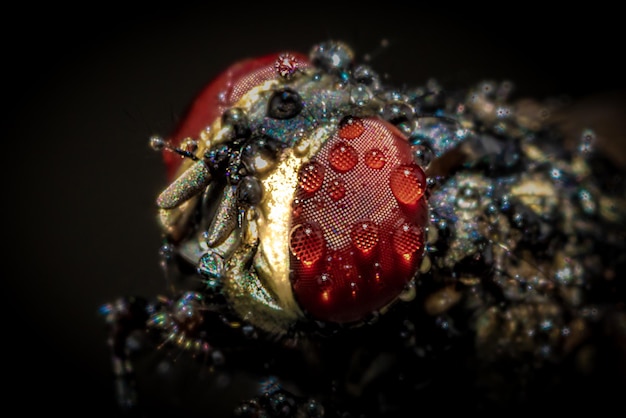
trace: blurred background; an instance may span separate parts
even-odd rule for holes
[[[194,5],[174,1],[165,8],[150,5],[136,8],[96,2],[83,7],[20,7],[4,14],[3,34],[4,108],[4,201],[8,211],[4,282],[5,307],[4,360],[9,371],[5,406],[18,406],[24,415],[41,408],[49,413],[80,413],[92,416],[116,416],[104,321],[98,314],[98,306],[124,295],[154,296],[165,289],[158,263],[159,236],[154,200],[166,183],[159,155],[148,147],[149,135],[168,135],[196,93],[231,63],[241,59],[289,49],[307,53],[314,44],[331,39],[342,40],[352,46],[358,59],[370,54],[372,66],[392,84],[418,86],[435,77],[444,87],[463,87],[486,79],[513,81],[516,96],[533,98],[566,97],[573,103],[567,125],[574,131],[590,123],[607,139],[609,149],[622,161],[626,115],[621,14],[608,9],[548,10],[523,3],[505,3],[501,8],[481,9],[383,2],[372,7],[318,2],[293,3]]]

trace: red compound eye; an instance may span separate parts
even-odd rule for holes
[[[290,78],[296,70],[306,68],[309,64],[308,56],[294,52],[292,53],[276,53],[253,59],[243,60],[232,65],[206,86],[194,100],[188,109],[183,119],[169,139],[170,144],[177,147],[187,138],[198,139],[201,132],[211,125],[226,109],[236,103],[240,98],[254,87],[268,80],[278,77]],[[182,161],[182,157],[172,152],[165,150],[163,156],[168,179],[173,179]]]
[[[291,278],[295,296],[301,307],[315,319],[341,323],[356,322],[394,301],[417,272],[421,261],[424,247],[424,227],[427,217],[427,206],[424,197],[426,177],[421,167],[413,162],[410,144],[395,127],[379,119],[350,117],[343,120],[336,134],[327,140],[313,159],[301,168],[294,198],[297,202],[298,216],[293,218],[292,233],[290,237],[290,256]]]

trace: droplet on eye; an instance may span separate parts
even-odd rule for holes
[[[365,155],[365,159],[364,161],[367,166],[373,169],[380,169],[384,166],[386,162],[386,158],[382,151],[374,148],[367,151]]]
[[[313,193],[317,191],[321,188],[323,182],[325,169],[322,165],[317,162],[310,162],[302,167],[299,173],[299,186],[304,190],[309,193]]]
[[[320,293],[320,297],[322,301],[326,303],[331,300],[332,282],[329,274],[323,272],[317,279],[317,285]]]
[[[275,68],[278,74],[282,77],[287,78],[291,78],[298,69],[299,65],[297,58],[293,54],[285,53],[278,56],[275,63]]]
[[[295,198],[292,202],[292,216],[295,218],[299,217],[302,213],[303,203],[301,199],[297,198]]]
[[[331,199],[336,202],[344,197],[346,193],[346,189],[344,180],[339,178],[332,180],[328,188],[328,193]]]
[[[331,149],[328,156],[331,167],[339,173],[343,173],[347,172],[355,167],[358,161],[358,154],[355,148],[344,142],[337,142]]]
[[[365,130],[362,120],[356,117],[347,117],[340,122],[339,127],[338,135],[341,139],[345,139],[347,140],[356,138],[360,136]]]
[[[410,262],[413,258],[423,246],[424,240],[422,230],[413,224],[405,223],[393,233],[393,245],[394,251],[406,261]]]
[[[394,168],[390,175],[390,185],[392,192],[397,200],[401,203],[407,205],[415,205],[422,196],[424,195],[426,183],[426,176],[423,170],[418,166],[414,164],[403,164]]]
[[[370,221],[363,221],[355,224],[351,230],[350,235],[353,245],[363,254],[369,254],[377,244],[379,239],[379,231],[377,225]]]
[[[372,277],[376,284],[381,284],[382,272],[382,268],[380,263],[379,262],[375,262],[372,267]]]
[[[321,258],[325,251],[325,243],[323,235],[319,227],[311,223],[304,223],[294,227],[291,232],[290,237],[289,244],[292,254],[306,266],[311,266]]]
[[[357,296],[358,288],[358,284],[355,282],[350,282],[349,286],[350,290],[350,293],[352,297],[356,297]]]

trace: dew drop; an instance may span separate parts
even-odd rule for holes
[[[358,154],[355,148],[344,142],[338,142],[331,148],[329,155],[329,162],[332,168],[338,172],[344,173],[355,167],[358,161]]]
[[[423,167],[428,166],[434,157],[434,153],[430,147],[424,144],[416,144],[411,147],[412,149],[414,159],[417,164]]]
[[[425,191],[426,179],[425,173],[423,171],[420,167],[414,164],[403,164],[394,168],[390,175],[390,185],[392,192],[397,200],[402,204],[413,205],[422,197]]]
[[[340,138],[345,139],[353,139],[359,137],[363,133],[365,129],[362,120],[358,118],[349,116],[345,118],[340,122],[339,126],[339,130],[338,134]]]
[[[393,239],[393,247],[396,253],[406,260],[411,261],[415,253],[423,247],[423,235],[420,229],[416,226],[405,222],[399,229],[394,232]]]
[[[480,199],[479,193],[476,188],[469,185],[463,185],[458,188],[455,204],[461,209],[468,210],[474,209],[478,206]]]
[[[295,198],[292,202],[292,216],[295,218],[299,217],[302,213],[303,205],[303,203],[301,199]]]
[[[380,169],[384,166],[386,162],[386,158],[382,151],[374,148],[366,152],[364,161],[367,166],[373,169]]]
[[[317,277],[317,283],[320,289],[328,289],[331,285],[332,283],[330,275],[328,273],[324,273]]]
[[[346,189],[344,180],[339,178],[332,180],[328,188],[328,193],[331,199],[336,202],[344,197],[346,193]]]
[[[324,167],[319,163],[315,161],[308,163],[302,167],[299,173],[299,184],[302,189],[309,193],[313,193],[317,191],[321,188],[323,182],[324,176]]]
[[[164,149],[166,145],[166,142],[162,137],[158,136],[152,136],[149,141],[150,145],[151,148],[156,151],[160,151]]]
[[[356,297],[358,290],[358,286],[356,282],[350,282],[349,286],[352,297]]]
[[[222,256],[218,253],[214,251],[209,251],[201,257],[198,264],[197,269],[198,273],[210,281],[211,280],[219,280],[223,278],[224,268],[224,260]]]
[[[382,275],[383,274],[381,265],[378,261],[373,264],[373,278],[376,283],[379,284],[381,283]]]
[[[323,303],[329,303],[331,300],[333,284],[333,281],[329,273],[324,273],[316,277],[316,281],[319,293],[319,297]]]
[[[304,223],[294,227],[291,232],[289,245],[292,254],[306,266],[310,266],[322,257],[325,249],[325,242],[321,231],[316,225],[309,223]]]
[[[338,282],[344,285],[347,283],[354,282],[356,281],[358,276],[358,272],[356,267],[349,258],[339,257],[335,258],[332,268],[334,276],[336,277]]]
[[[363,254],[369,254],[377,244],[379,239],[379,230],[376,224],[370,221],[363,221],[355,224],[352,229],[350,235],[354,246]]]
[[[591,154],[594,149],[594,146],[597,141],[595,133],[592,130],[588,129],[583,132],[578,147],[578,152],[583,155],[587,156]]]
[[[298,70],[299,66],[299,61],[291,54],[285,53],[278,56],[277,60],[275,62],[274,67],[276,71],[280,76],[284,78],[288,78],[292,77],[294,73]]]

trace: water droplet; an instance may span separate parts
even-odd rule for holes
[[[317,277],[317,283],[320,289],[326,289],[330,287],[332,283],[331,277],[328,273],[324,273]]]
[[[457,192],[456,199],[456,204],[460,209],[468,210],[475,209],[478,205],[480,198],[478,191],[475,188],[468,185],[464,185],[459,187]]]
[[[357,295],[358,290],[358,286],[356,282],[350,282],[349,286],[350,286],[351,295],[354,297]]]
[[[387,103],[382,110],[381,116],[386,120],[395,125],[398,125],[409,121],[413,118],[414,114],[413,108],[409,104],[402,101],[396,101]]]
[[[381,281],[383,272],[382,270],[382,266],[379,262],[375,262],[373,265],[373,278],[376,283],[381,284]]]
[[[382,151],[378,149],[373,148],[366,152],[365,157],[365,164],[369,167],[373,169],[380,169],[384,166],[386,162],[386,158]]]
[[[328,303],[331,299],[332,284],[333,285],[331,277],[328,273],[324,273],[317,277],[316,281],[318,286],[319,292],[319,296],[324,303]]]
[[[218,350],[214,350],[211,354],[212,361],[214,365],[222,365],[225,363],[225,359],[223,354],[222,352]]]
[[[325,169],[322,165],[314,161],[309,163],[308,163],[301,168],[299,174],[299,184],[302,189],[309,193],[313,193],[317,191],[321,188],[323,182]]]
[[[418,166],[414,164],[403,164],[394,168],[390,176],[390,186],[393,194],[400,203],[411,205],[416,204],[418,200],[422,197],[425,191],[426,179],[424,171]]]
[[[350,234],[353,244],[362,254],[369,254],[377,244],[379,239],[379,231],[378,226],[371,221],[362,221],[354,225]]]
[[[291,54],[287,53],[278,56],[277,60],[275,62],[275,69],[280,76],[288,79],[292,77],[294,73],[299,69],[299,63],[296,57]]]
[[[411,261],[415,253],[417,253],[423,246],[423,235],[421,230],[416,226],[405,222],[398,230],[396,230],[393,236],[393,247],[396,253],[406,260]]]
[[[578,152],[583,155],[587,156],[593,152],[596,141],[596,133],[592,130],[588,129],[583,132],[578,147]]]
[[[363,133],[365,129],[362,120],[358,118],[350,116],[345,118],[340,122],[338,136],[343,139],[353,139],[359,137]]]
[[[412,146],[414,161],[419,165],[423,167],[428,166],[433,159],[434,155],[432,149],[428,146],[424,144],[417,144]]]
[[[159,151],[165,148],[166,142],[162,137],[158,136],[152,136],[149,141],[150,145],[151,148],[156,151]]]
[[[309,400],[305,407],[305,416],[312,418],[323,418],[325,413],[324,408],[322,404],[313,399]]]
[[[303,203],[301,199],[295,198],[292,202],[292,215],[295,219],[301,215],[303,207]]]
[[[329,161],[332,168],[341,173],[345,173],[355,167],[358,161],[358,154],[355,148],[344,142],[338,142],[331,148],[329,155]]]
[[[315,66],[320,67],[332,72],[337,72],[345,70],[352,64],[354,57],[354,53],[351,48],[342,42],[331,41],[329,42],[321,43],[315,46],[310,53],[310,60]]]
[[[372,94],[368,87],[363,85],[359,85],[351,90],[350,98],[353,103],[358,106],[364,106],[368,104],[372,97]]]
[[[344,197],[346,193],[345,183],[343,179],[339,178],[332,180],[328,188],[328,193],[331,199],[336,202]]]
[[[289,243],[292,254],[306,266],[310,266],[322,257],[325,249],[325,242],[321,230],[316,225],[309,223],[303,223],[293,228],[290,235],[290,241]]]
[[[219,280],[223,278],[224,266],[224,259],[218,253],[213,251],[209,251],[202,256],[199,261],[197,268],[198,273],[204,277],[208,279],[215,279]]]

